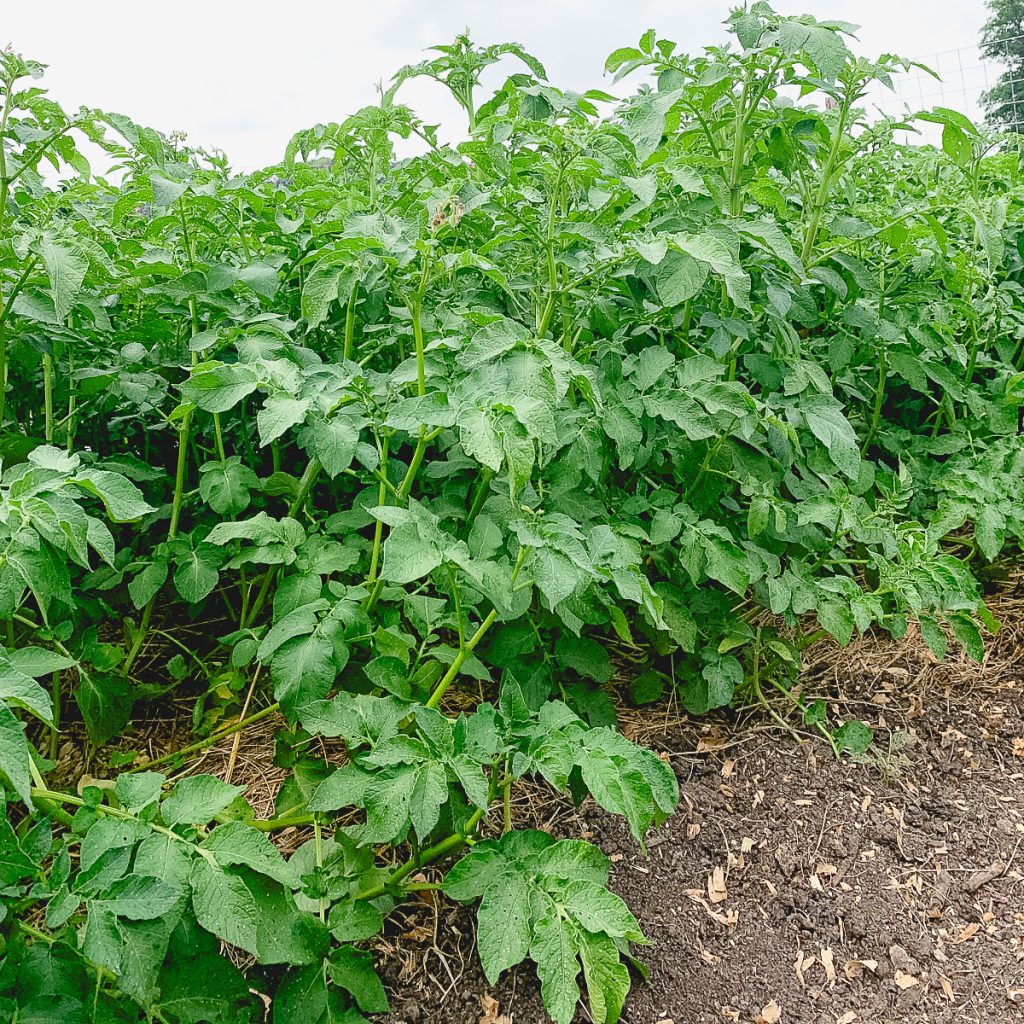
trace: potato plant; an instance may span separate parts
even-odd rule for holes
[[[795,720],[817,730],[837,755],[865,749],[871,730],[792,689],[803,648],[825,634],[845,645],[857,631],[917,629],[939,657],[954,643],[980,659],[991,619],[977,573],[1021,539],[1024,274],[1020,157],[949,109],[918,115],[941,125],[942,147],[895,145],[896,122],[866,117],[865,89],[908,65],[897,57],[854,57],[849,24],[778,15],[760,1],[730,15],[731,45],[691,57],[652,32],[608,58],[607,74],[639,83],[629,98],[556,89],[538,61],[515,43],[479,48],[466,35],[397,75],[376,106],[297,132],[278,166],[238,176],[222,157],[99,109],[67,114],[37,85],[42,65],[0,53],[0,758],[0,1017],[15,1021],[354,1024],[388,1008],[371,950],[391,911],[424,887],[476,907],[479,957],[488,980],[531,959],[553,1021],[570,1024],[582,995],[595,1023],[619,1019],[644,933],[608,883],[609,860],[593,845],[512,827],[511,794],[527,779],[623,816],[638,843],[675,808],[679,788],[668,763],[619,734],[608,686],[618,673],[626,699],[642,705],[674,690],[690,713],[786,695]],[[271,818],[258,818],[237,784],[187,772],[190,754],[271,715],[280,715],[276,762],[288,771]],[[131,719],[169,693],[192,701],[196,742],[155,762],[131,753]],[[448,147],[401,102],[403,83],[421,75],[450,90],[466,114],[466,141]],[[88,775],[76,789],[57,760],[62,735],[81,736]],[[96,177],[80,150],[83,138],[101,147],[112,170]],[[510,75],[492,96],[481,95],[480,72],[498,62]],[[302,844],[285,858],[272,837],[300,827]],[[417,138],[420,155],[398,160],[395,141]]]

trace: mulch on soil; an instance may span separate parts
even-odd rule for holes
[[[670,707],[623,714],[625,731],[671,759],[683,796],[678,813],[651,838],[644,857],[622,823],[588,802],[578,810],[540,790],[519,803],[516,824],[548,829],[561,837],[589,838],[613,857],[612,887],[627,901],[653,944],[642,953],[651,973],[649,984],[637,980],[622,1018],[629,1024],[695,1024],[736,1021],[751,1024],[937,1024],[1024,1021],[1024,647],[1024,578],[1006,583],[991,603],[1004,625],[981,667],[956,656],[939,664],[915,635],[900,641],[870,634],[844,649],[822,644],[812,652],[801,686],[830,699],[878,729],[874,752],[857,762],[836,762],[824,741],[793,739],[759,713],[691,721]],[[530,965],[509,972],[494,989],[486,984],[472,949],[472,914],[426,893],[377,949],[394,996],[389,1024],[540,1024],[546,1019]]]
[[[823,696],[846,717],[858,717],[876,728],[876,744],[868,757],[837,762],[822,739],[789,735],[758,708],[692,720],[672,703],[620,713],[623,730],[663,755],[674,766],[681,786],[680,810],[640,850],[622,822],[587,802],[579,809],[542,787],[520,789],[514,812],[516,826],[542,828],[560,837],[590,839],[613,858],[612,887],[627,901],[652,944],[640,952],[651,973],[648,984],[637,978],[622,1019],[629,1024],[859,1024],[976,1024],[1024,1019],[1024,570],[999,585],[989,604],[1003,624],[981,667],[955,654],[940,664],[913,633],[901,641],[872,633],[841,650],[827,642],[811,650],[800,685],[808,695]],[[509,971],[495,988],[485,982],[474,949],[472,912],[427,891],[393,916],[374,950],[394,1007],[383,1024],[542,1024],[547,1021],[531,965]],[[276,720],[269,719],[206,750],[179,773],[210,772],[247,786],[247,797],[261,815],[269,815],[285,771],[272,766]],[[153,757],[182,747],[191,740],[187,702],[136,728],[118,744]],[[61,767],[71,785],[84,770],[75,741],[65,744]],[[286,851],[308,838],[308,830],[290,829],[274,837]],[[582,1004],[577,1021],[590,1021]]]

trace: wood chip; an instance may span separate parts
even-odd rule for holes
[[[835,965],[834,954],[831,948],[822,948],[819,952],[820,958],[828,979],[829,987],[834,987],[837,979],[837,974]]]
[[[755,1024],[776,1024],[782,1019],[782,1010],[778,1003],[774,999],[763,1007],[759,1014],[755,1016]]]
[[[851,960],[846,963],[844,967],[844,974],[848,980],[853,980],[863,975],[865,970],[875,973],[878,967],[878,961],[874,960]]]
[[[966,882],[965,887],[969,892],[974,892],[999,878],[1006,870],[1007,865],[1001,861],[995,861],[986,868],[978,871],[971,875]]]
[[[721,903],[728,898],[728,894],[726,885],[724,872],[722,868],[719,866],[714,868],[711,874],[708,878],[707,885],[708,899],[713,904]]]
[[[481,1010],[481,1016],[479,1019],[479,1024],[512,1024],[511,1018],[506,1015],[499,1015],[499,1004],[497,1000],[488,993],[484,993],[480,998]]]
[[[916,986],[920,983],[918,978],[897,969],[894,979],[897,986],[902,990],[906,990]]]

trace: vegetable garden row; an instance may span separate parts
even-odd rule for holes
[[[614,699],[642,705],[673,697],[695,715],[736,702],[780,705],[840,756],[870,744],[871,730],[795,690],[802,649],[827,633],[843,644],[858,630],[918,631],[939,658],[954,644],[981,658],[984,633],[998,628],[981,599],[984,566],[1018,541],[1022,527],[1024,182],[1019,155],[943,108],[899,124],[864,113],[866,89],[908,65],[852,56],[847,24],[779,16],[760,1],[730,16],[731,45],[692,58],[652,33],[608,58],[615,91],[563,92],[548,83],[541,63],[514,44],[479,48],[464,36],[397,74],[377,105],[297,133],[278,167],[238,176],[223,158],[101,110],[64,111],[40,89],[41,64],[0,53],[0,648],[0,1019],[20,1022],[357,1022],[388,1008],[371,949],[393,910],[424,887],[476,907],[479,958],[489,980],[529,958],[553,1021],[569,1024],[582,993],[595,1023],[619,1019],[644,934],[624,902],[607,889],[609,861],[594,845],[511,827],[510,797],[528,779],[625,816],[638,843],[675,809],[679,786],[669,764],[617,732]],[[188,771],[189,751],[152,763],[132,752],[131,725],[168,698],[192,700],[196,748],[278,715],[277,761],[289,770],[271,819],[257,819],[240,786]],[[404,83],[422,75],[448,88],[466,114],[466,141],[448,146],[402,102]],[[76,788],[56,759],[65,735],[82,739]],[[899,146],[893,138],[927,120],[942,146]],[[498,61],[510,77],[484,97],[479,76]],[[273,839],[283,829],[301,829],[301,845],[286,858]],[[415,138],[420,155],[398,160],[393,147]],[[94,176],[83,149],[114,168]]]

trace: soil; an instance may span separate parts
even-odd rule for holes
[[[824,740],[788,736],[762,713],[690,721],[671,707],[624,714],[624,729],[669,759],[679,778],[682,796],[678,814],[649,837],[645,856],[621,822],[588,802],[577,810],[538,789],[517,806],[517,825],[545,828],[561,837],[589,838],[613,857],[612,887],[628,902],[653,944],[641,953],[650,971],[649,984],[636,977],[622,1020],[631,1024],[700,1024],[735,1020],[752,1024],[938,1024],[1024,1021],[1024,643],[1024,582],[1005,586],[995,602],[1008,625],[992,643],[983,667],[955,658],[939,664],[917,638],[866,637],[842,651],[826,644],[817,649],[800,685],[830,699],[834,712],[866,721],[878,730],[874,751],[858,761],[836,761]],[[473,951],[472,914],[427,892],[377,950],[393,999],[388,1024],[541,1024],[546,1021],[531,965],[523,965],[488,987]],[[577,1020],[590,1020],[582,1004]]]

